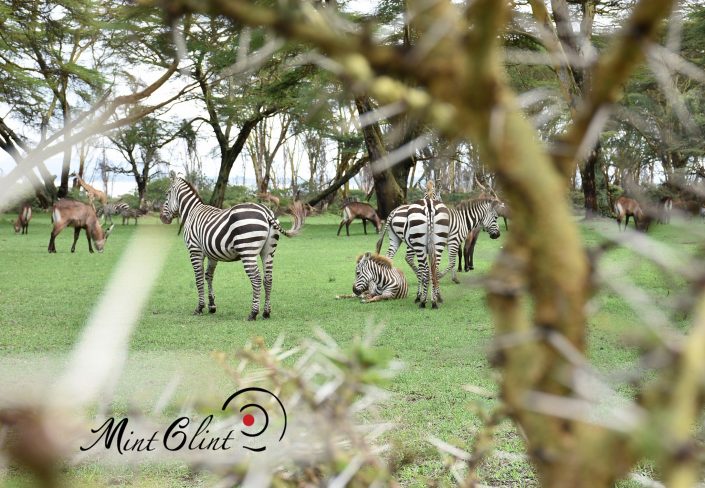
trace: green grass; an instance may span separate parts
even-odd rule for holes
[[[210,358],[211,351],[233,351],[257,335],[270,345],[283,333],[286,345],[296,345],[319,326],[343,346],[364,332],[369,323],[383,323],[386,327],[378,343],[406,365],[391,387],[392,399],[385,405],[384,416],[399,425],[389,437],[391,462],[400,466],[400,481],[407,486],[424,486],[431,480],[444,479],[441,457],[425,439],[430,435],[469,447],[478,422],[467,406],[477,398],[461,388],[468,383],[496,391],[496,375],[488,363],[486,350],[494,333],[482,289],[470,286],[470,281],[485,274],[506,238],[492,241],[483,233],[476,248],[475,272],[460,274],[461,285],[452,284],[448,276],[441,281],[445,303],[437,310],[419,310],[413,302],[416,283],[400,252],[395,260],[410,281],[411,294],[407,299],[364,305],[355,300],[335,300],[335,295],[351,292],[357,254],[373,249],[378,235],[362,235],[362,224],[351,225],[351,237],[336,237],[338,217],[327,216],[308,219],[301,235],[293,239],[282,238],[275,258],[272,319],[247,322],[252,289],[240,263],[220,263],[214,281],[218,311],[215,315],[191,316],[197,300],[193,274],[182,239],[176,236],[176,225],[164,226],[153,217],[145,217],[137,227],[117,225],[102,254],[89,254],[83,233],[74,255],[69,252],[73,233],[65,231],[57,238],[57,254],[47,254],[50,225],[48,215],[36,214],[27,236],[15,235],[5,215],[0,234],[0,372],[5,371],[0,389],[45,384],[60,370],[130,238],[137,230],[164,233],[171,243],[165,265],[132,337],[127,368],[118,387],[117,405],[149,408],[175,373],[182,375],[176,398],[185,399],[196,388],[221,398],[230,387],[228,380]],[[620,339],[635,326],[633,311],[621,300],[604,292],[596,298],[600,308],[590,321],[589,355],[599,369],[609,371],[632,364],[637,354]],[[69,471],[73,485],[201,486],[208,478],[181,467],[176,470],[147,465],[135,471],[86,465]],[[629,277],[658,297],[682,283],[666,283],[656,269],[623,250],[615,250],[602,261],[603,266],[621,266],[629,262]],[[483,471],[489,484],[535,485],[532,469],[525,462],[490,462]],[[505,451],[523,452],[523,444],[512,426],[505,422],[499,430],[499,447]],[[657,226],[651,235],[690,250],[696,245],[679,235],[675,227]],[[614,222],[600,221],[582,227],[586,242],[592,246],[600,241],[596,230],[609,228]],[[4,472],[7,486],[23,485],[24,476],[13,470]],[[684,317],[677,325],[686,328]]]

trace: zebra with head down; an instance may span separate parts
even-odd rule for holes
[[[343,295],[336,298],[350,298],[361,297],[363,302],[373,302],[382,300],[403,298],[407,296],[408,290],[408,284],[402,271],[393,266],[391,259],[375,253],[367,252],[357,258],[353,291],[354,295]]]

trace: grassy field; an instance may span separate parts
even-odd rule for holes
[[[406,367],[391,386],[392,398],[385,406],[385,418],[399,425],[389,437],[391,462],[401,464],[400,481],[407,486],[424,486],[432,480],[445,480],[440,455],[425,439],[430,435],[469,448],[479,422],[467,406],[478,397],[461,389],[467,383],[496,391],[496,374],[489,365],[486,351],[494,332],[482,290],[469,285],[472,280],[485,274],[506,237],[493,242],[484,234],[477,243],[475,272],[461,274],[460,286],[444,277],[442,287],[445,302],[439,310],[419,310],[410,299],[365,305],[353,300],[335,300],[335,294],[351,293],[356,255],[374,248],[376,234],[363,235],[361,223],[351,225],[351,237],[335,237],[339,217],[327,216],[308,219],[301,237],[281,240],[275,260],[272,319],[247,322],[252,290],[240,263],[221,263],[214,278],[218,311],[215,315],[191,316],[197,300],[193,274],[181,237],[176,236],[176,226],[162,226],[155,217],[145,217],[137,227],[117,225],[102,254],[89,254],[83,234],[73,255],[69,251],[73,234],[67,230],[57,238],[57,254],[47,254],[50,226],[48,214],[37,214],[27,236],[15,235],[5,215],[0,228],[0,393],[41,387],[61,368],[130,238],[136,231],[165,233],[171,243],[163,270],[132,337],[127,367],[118,389],[116,408],[149,408],[175,373],[182,375],[176,398],[185,398],[197,388],[220,397],[230,389],[228,380],[210,358],[211,351],[232,351],[257,335],[270,344],[283,333],[286,345],[295,345],[319,326],[343,346],[364,332],[369,323],[386,324],[378,345],[391,350]],[[604,292],[595,299],[589,339],[590,358],[601,371],[612,371],[632,365],[637,353],[623,343],[622,336],[636,325],[633,311],[619,298]],[[208,483],[207,475],[192,473],[187,467],[165,469],[159,466],[105,469],[88,464],[67,472],[72,485],[197,486]],[[657,271],[624,249],[609,253],[601,265],[614,270],[622,269],[658,301],[681,283],[664,281]],[[489,462],[483,470],[488,485],[532,486],[536,482],[530,466],[522,461]],[[696,241],[679,232],[675,226],[653,228],[653,237],[691,251]],[[523,452],[522,441],[508,422],[499,431],[499,447],[504,451]],[[597,221],[583,227],[586,242],[591,245],[600,242],[599,232],[616,228],[612,221]],[[8,486],[22,485],[26,478],[13,469],[0,470],[0,478]],[[416,283],[400,252],[395,260],[415,290]],[[678,317],[677,326],[685,329],[686,317]],[[618,388],[628,396],[628,387]]]

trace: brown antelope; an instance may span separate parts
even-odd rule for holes
[[[622,229],[621,225],[623,220],[625,221],[624,226],[624,231],[627,228],[630,216],[634,218],[634,222],[636,230],[647,230],[650,219],[646,218],[645,214],[640,205],[636,200],[623,196],[618,198],[614,208],[619,229]]]
[[[108,204],[108,199],[107,194],[93,187],[87,183],[79,176],[74,174],[74,176],[78,184],[87,192],[90,205],[95,209],[94,200],[98,200],[104,205]]]
[[[377,233],[379,233],[382,227],[382,223],[375,209],[369,204],[361,202],[351,202],[343,207],[343,220],[341,220],[337,234],[339,236],[343,225],[345,225],[347,236],[349,236],[349,226],[352,221],[358,218],[362,219],[364,232],[367,235],[366,226],[368,220],[374,223]]]
[[[14,224],[15,233],[19,233],[21,231],[22,234],[28,234],[28,224],[32,217],[32,207],[28,204],[24,204],[19,214],[17,219]]]
[[[103,252],[105,243],[114,227],[114,223],[107,231],[104,231],[95,212],[91,206],[78,201],[66,199],[61,199],[54,204],[52,211],[53,228],[51,234],[48,249],[49,253],[56,253],[55,242],[56,236],[67,226],[74,227],[74,238],[71,253],[75,252],[75,248],[81,229],[85,229],[90,253],[94,252],[92,247],[91,240],[95,242],[96,248],[99,252]]]

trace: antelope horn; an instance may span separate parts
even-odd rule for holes
[[[105,239],[107,239],[113,230],[115,225],[116,224],[111,224],[111,225],[107,230],[105,233]]]

